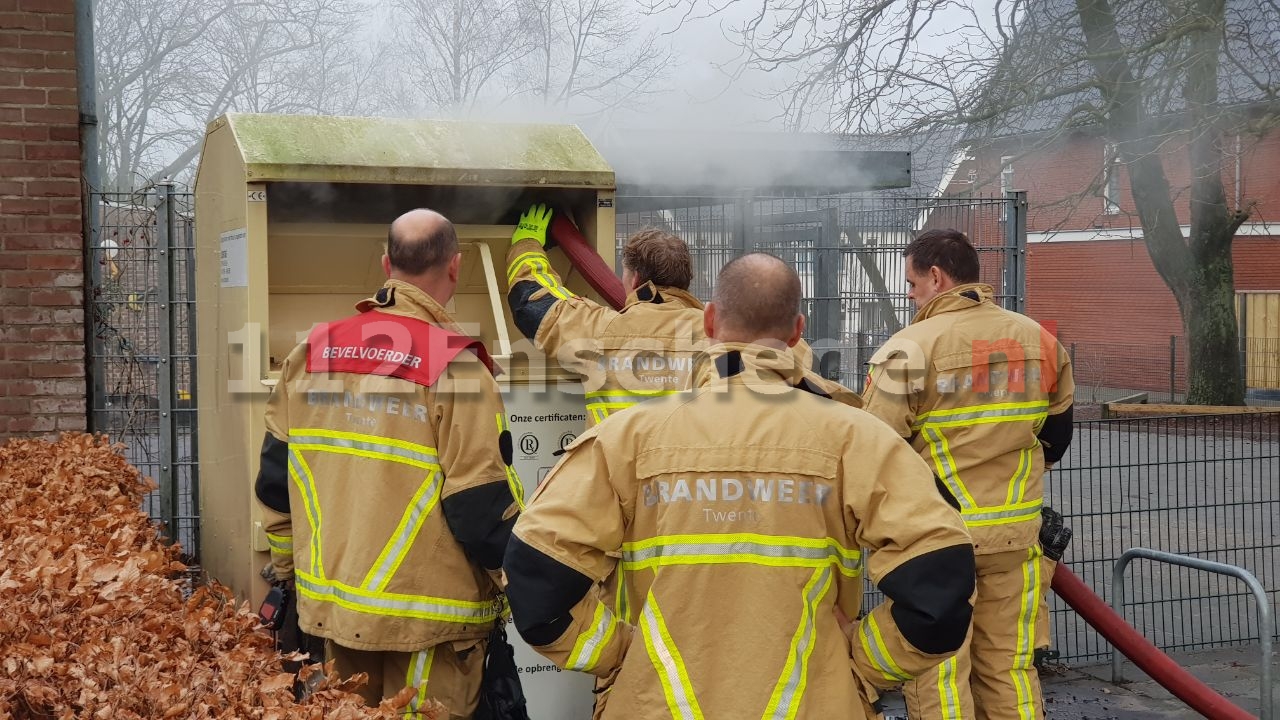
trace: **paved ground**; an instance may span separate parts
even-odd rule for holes
[[[1111,684],[1111,668],[1110,664],[1073,667],[1053,666],[1042,675],[1047,715],[1054,720],[1147,720],[1202,717],[1126,661],[1124,672],[1127,682],[1121,685]],[[1174,659],[1211,687],[1250,713],[1256,715],[1259,711],[1259,650],[1257,645],[1235,648],[1174,654]],[[895,694],[886,699],[886,717],[905,717],[905,712],[900,695]],[[1280,668],[1273,663],[1273,677],[1280,673]]]

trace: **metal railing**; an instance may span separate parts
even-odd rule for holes
[[[1245,584],[1253,595],[1257,609],[1261,658],[1260,671],[1260,720],[1272,720],[1274,704],[1274,688],[1271,680],[1272,648],[1272,637],[1275,632],[1269,595],[1255,576],[1245,569],[1232,565],[1140,547],[1135,547],[1125,551],[1114,566],[1112,580],[1115,591],[1113,606],[1117,613],[1123,615],[1126,595],[1125,588],[1125,570],[1132,561],[1139,558],[1185,567],[1237,578]],[[1123,659],[1122,654],[1112,651],[1112,682],[1117,683],[1123,682]]]
[[[1280,596],[1280,430],[1280,416],[1273,414],[1144,418],[1076,422],[1076,436],[1063,461],[1046,475],[1046,501],[1064,514],[1075,535],[1064,559],[1073,571],[1105,599],[1112,597],[1112,567],[1128,547],[1142,546],[1242,567],[1257,577],[1272,603]],[[1159,566],[1132,585],[1128,605],[1134,626],[1163,650],[1191,650],[1230,646],[1256,641],[1260,630],[1248,620],[1248,596],[1218,576],[1190,575],[1176,567]],[[1078,663],[1110,660],[1110,645],[1058,599],[1050,595],[1053,644],[1063,661]]]

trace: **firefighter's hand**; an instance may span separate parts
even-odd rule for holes
[[[553,214],[552,208],[543,204],[537,204],[530,207],[525,213],[521,215],[517,226],[512,236],[512,244],[528,239],[536,240],[544,249],[555,246],[554,240],[548,237],[547,231]]]

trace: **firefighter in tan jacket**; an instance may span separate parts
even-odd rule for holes
[[[895,335],[871,358],[865,408],[911,442],[957,502],[974,541],[978,575],[972,636],[957,655],[904,689],[912,720],[967,717],[1038,720],[1044,712],[1034,657],[1035,649],[1049,645],[1046,594],[1055,564],[1065,546],[1050,530],[1054,513],[1044,506],[1043,471],[1063,456],[1071,440],[1073,384],[1068,356],[1056,339],[1033,320],[993,304],[991,287],[980,284],[978,255],[964,234],[954,230],[931,230],[923,233],[904,250],[910,295],[919,309],[911,325]]]
[[[576,295],[565,286],[545,253],[555,243],[546,233],[554,210],[537,204],[521,216],[508,256],[508,299],[516,325],[548,358],[583,377],[588,428],[612,414],[648,399],[675,394],[698,384],[699,380],[693,371],[697,356],[709,346],[702,324],[703,304],[688,290],[694,271],[686,242],[660,229],[646,228],[632,235],[623,248],[623,283],[629,294],[621,312]],[[801,379],[809,388],[845,404],[861,407],[861,397],[838,383],[807,370]],[[813,351],[801,340],[797,346],[797,367],[809,369]]]
[[[267,530],[278,579],[295,581],[301,630],[326,639],[326,652],[343,676],[365,671],[371,679],[363,694],[371,705],[409,685],[419,689],[408,710],[412,713],[429,696],[447,705],[453,718],[469,718],[478,700],[485,639],[497,616],[500,567],[522,492],[509,460],[510,437],[500,438],[505,410],[483,345],[461,334],[443,307],[456,288],[461,255],[452,224],[434,211],[414,210],[392,223],[383,264],[389,279],[375,296],[359,303],[354,317],[320,325],[287,357],[266,411],[267,429],[255,491],[270,520]]]
[[[694,391],[650,401],[610,418],[580,436],[538,489],[514,531],[504,564],[515,625],[526,641],[561,667],[591,673],[609,684],[596,713],[605,719],[708,718],[860,718],[872,716],[878,688],[893,687],[956,652],[968,631],[974,578],[973,547],[956,511],[940,495],[927,465],[884,425],[864,413],[795,387],[799,379],[791,349],[802,328],[799,278],[780,259],[753,253],[726,265],[705,315],[705,329],[715,342],[706,359],[717,368],[715,381]],[[858,615],[864,572],[875,580],[888,598],[846,635],[834,611]],[[617,566],[625,567],[627,606],[615,612],[590,590]]]

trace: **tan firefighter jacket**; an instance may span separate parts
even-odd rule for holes
[[[938,295],[919,311],[911,325],[896,334],[872,356],[865,395],[866,409],[910,441],[957,501],[979,554],[1026,549],[1036,542],[1040,527],[1045,462],[1060,459],[1071,439],[1071,411],[1074,387],[1068,355],[1057,340],[1032,319],[996,306],[988,285],[968,284]]]
[[[907,445],[871,416],[799,389],[794,357],[755,345],[717,345],[710,350],[719,373],[715,381],[693,392],[646,402],[583,433],[540,486],[515,528],[504,565],[515,624],[525,640],[558,665],[611,680],[603,718],[859,718],[867,715],[876,690],[898,684],[945,659],[961,645],[970,623],[975,564],[970,539],[958,516],[938,492],[929,469]],[[876,581],[889,599],[862,619],[851,639],[839,627],[833,609],[858,616],[865,573]],[[621,568],[626,601],[620,608],[601,602],[592,585]]]
[[[678,393],[696,385],[694,367],[697,356],[709,346],[703,323],[703,304],[686,290],[646,283],[632,292],[620,312],[573,294],[563,283],[536,240],[528,239],[513,244],[508,256],[508,298],[517,326],[549,360],[582,376],[589,428],[613,413],[645,400]],[[862,401],[857,394],[810,371],[805,379],[835,400],[858,407]],[[808,368],[813,354],[806,344],[799,347],[800,367]]]
[[[372,298],[359,303],[357,316],[319,326],[287,357],[266,411],[267,430],[255,492],[270,518],[267,532],[278,577],[295,577],[300,625],[304,631],[359,650],[417,651],[446,641],[484,638],[498,613],[496,579],[522,490],[500,447],[505,412],[482,345],[462,335],[439,303],[414,286],[392,279]]]

